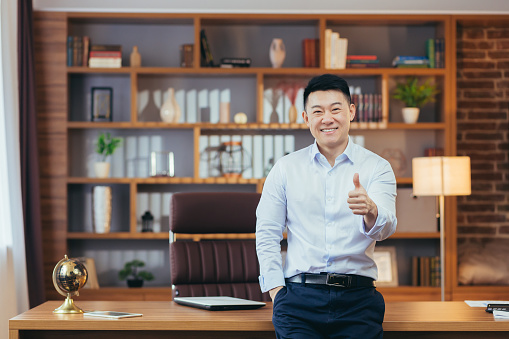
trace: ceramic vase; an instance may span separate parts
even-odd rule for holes
[[[112,196],[112,188],[108,186],[93,186],[92,202],[93,224],[94,232],[99,233],[109,233],[111,228]]]
[[[133,48],[132,52],[130,56],[130,66],[133,67],[140,67],[141,65],[141,56],[138,51],[138,47],[137,46],[133,46]]]
[[[403,119],[405,123],[412,124],[417,122],[419,117],[420,109],[415,107],[404,107],[402,110]]]
[[[285,59],[286,55],[285,46],[282,39],[278,38],[274,38],[270,46],[270,52],[269,54],[271,63],[273,68],[280,68],[282,65]]]
[[[288,115],[290,124],[291,123],[296,123],[297,119],[297,115],[298,115],[297,109],[295,105],[292,105],[289,109]]]
[[[163,122],[171,123],[175,123],[179,122],[181,114],[181,110],[175,98],[175,92],[173,88],[168,88],[168,94],[165,101],[163,103],[160,110],[160,117]]]
[[[97,178],[107,178],[109,175],[110,167],[110,163],[108,162],[97,162],[95,163],[94,164],[94,171]]]

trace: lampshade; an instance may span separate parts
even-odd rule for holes
[[[417,196],[436,196],[467,195],[471,195],[471,183],[470,158],[465,156],[455,156],[453,157],[420,157],[412,159],[413,194]]]

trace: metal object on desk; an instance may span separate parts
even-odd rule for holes
[[[54,286],[58,293],[66,297],[64,303],[52,312],[62,314],[80,314],[85,312],[81,308],[77,307],[71,297],[74,295],[79,296],[79,290],[86,284],[88,277],[88,272],[85,266],[78,260],[74,259],[69,259],[66,254],[63,259],[57,263],[53,271],[52,278]]]

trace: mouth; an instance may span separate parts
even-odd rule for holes
[[[336,130],[338,129],[336,128],[330,128],[326,129],[321,129],[321,131],[326,133],[335,131]]]

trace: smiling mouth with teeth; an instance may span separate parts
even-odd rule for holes
[[[320,131],[326,132],[330,132],[335,130],[338,128],[334,128],[332,129],[323,129]]]

